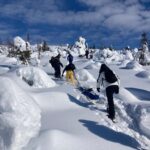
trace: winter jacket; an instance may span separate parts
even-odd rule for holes
[[[51,64],[53,68],[58,68],[63,67],[63,64],[61,63],[59,58],[57,57],[52,57],[50,61]]]
[[[101,72],[97,80],[97,88],[102,88],[100,87],[105,88],[106,88],[113,85],[116,85],[120,86],[120,81],[117,75],[116,76],[118,80],[116,82],[112,83],[110,83],[105,80],[105,75],[103,71],[102,74]]]
[[[66,71],[74,71],[76,69],[74,64],[70,63],[64,68],[63,73]]]
[[[67,57],[67,59],[69,62],[69,63],[73,62],[73,57],[70,53]]]

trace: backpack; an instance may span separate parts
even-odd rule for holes
[[[56,58],[52,57],[51,58],[49,61],[49,62],[52,66],[53,68],[55,64],[55,59]]]
[[[108,70],[110,71],[105,72],[105,80],[109,83],[113,83],[117,81],[118,79],[115,74],[114,74],[112,70]]]

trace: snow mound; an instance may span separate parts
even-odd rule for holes
[[[120,65],[120,67],[124,67],[122,68],[126,67],[126,65],[131,61],[129,60],[123,60]]]
[[[141,117],[140,128],[144,133],[145,134],[150,138],[150,114],[147,113]]]
[[[7,67],[0,67],[0,75],[5,73],[9,71],[9,68]]]
[[[80,65],[76,68],[79,69],[84,69],[85,67],[85,70],[87,66],[87,69],[89,65],[90,66],[94,63],[93,60],[91,60],[87,61],[86,59],[84,60],[83,58],[82,63],[79,61]]]
[[[43,132],[40,136],[40,137],[36,139],[32,145],[27,149],[30,150],[36,149],[41,150],[51,150],[49,149],[53,150],[56,149],[60,150],[61,148],[61,150],[72,149],[72,147],[76,140],[77,142],[78,140],[79,139],[75,136],[61,130],[48,130],[47,132]]]
[[[84,81],[93,82],[97,81],[95,79],[87,70],[83,69],[84,70],[79,70],[81,71],[77,72],[77,74],[76,74],[79,81]]]
[[[0,64],[3,65],[8,65],[17,64],[17,59],[15,58],[9,58],[3,55],[1,56],[0,57]]]
[[[120,88],[118,96],[117,94],[116,97],[120,97],[118,98],[124,101],[130,103],[137,102],[140,100],[136,99],[138,98],[134,96],[134,95],[124,88]]]
[[[79,71],[76,73],[76,76],[78,80],[81,85],[81,86],[89,88],[91,88],[92,85],[90,84],[93,83],[95,84],[96,80],[93,76],[93,75],[89,73],[86,69],[83,69]]]
[[[22,147],[26,146],[29,141],[32,137],[36,136],[39,131],[41,123],[40,122],[41,115],[40,114],[40,110],[38,106],[33,99],[18,87],[11,79],[3,77],[1,77],[1,86],[4,88],[0,88],[0,149],[3,150],[21,150]]]
[[[17,70],[17,75],[27,82],[30,85],[35,88],[46,88],[55,87],[56,85],[56,84],[42,69],[34,67],[24,67]]]
[[[125,68],[128,69],[132,69],[136,71],[143,71],[143,69],[141,65],[136,61],[132,61],[128,63],[127,64]]]
[[[125,59],[132,60],[134,59],[131,51],[127,50],[126,49],[125,55]]]
[[[94,64],[91,64],[87,66],[86,65],[85,69],[99,69],[99,66],[98,66]]]
[[[100,62],[95,62],[95,65],[100,68],[101,64]]]
[[[44,97],[39,97],[37,101],[37,102],[39,105],[40,107],[41,105],[42,110],[47,111],[55,112],[56,111],[62,111],[75,108],[78,106],[73,104],[75,103],[68,103],[70,102],[70,98],[69,98],[68,94],[67,94],[63,92],[51,92],[48,94],[48,98],[43,96]],[[43,99],[42,101],[40,100]],[[45,95],[46,97],[46,94]]]
[[[110,63],[116,61],[116,62],[122,60],[123,60],[123,56],[118,53],[120,52],[115,51],[111,51],[111,50],[107,48],[102,50],[100,50],[102,51],[98,50],[95,52],[93,58],[94,56],[94,60],[100,60],[101,62],[105,62]]]
[[[146,78],[150,78],[150,73],[146,71],[142,71],[136,74],[137,77]]]

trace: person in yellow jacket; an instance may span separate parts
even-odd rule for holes
[[[68,66],[67,64],[63,71],[62,75],[62,77],[64,73],[66,70],[66,80],[70,82],[74,85],[76,84],[76,82],[74,70],[76,69],[75,65],[71,62],[69,62]]]

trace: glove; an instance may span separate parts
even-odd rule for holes
[[[97,88],[97,91],[100,92],[100,88]]]

